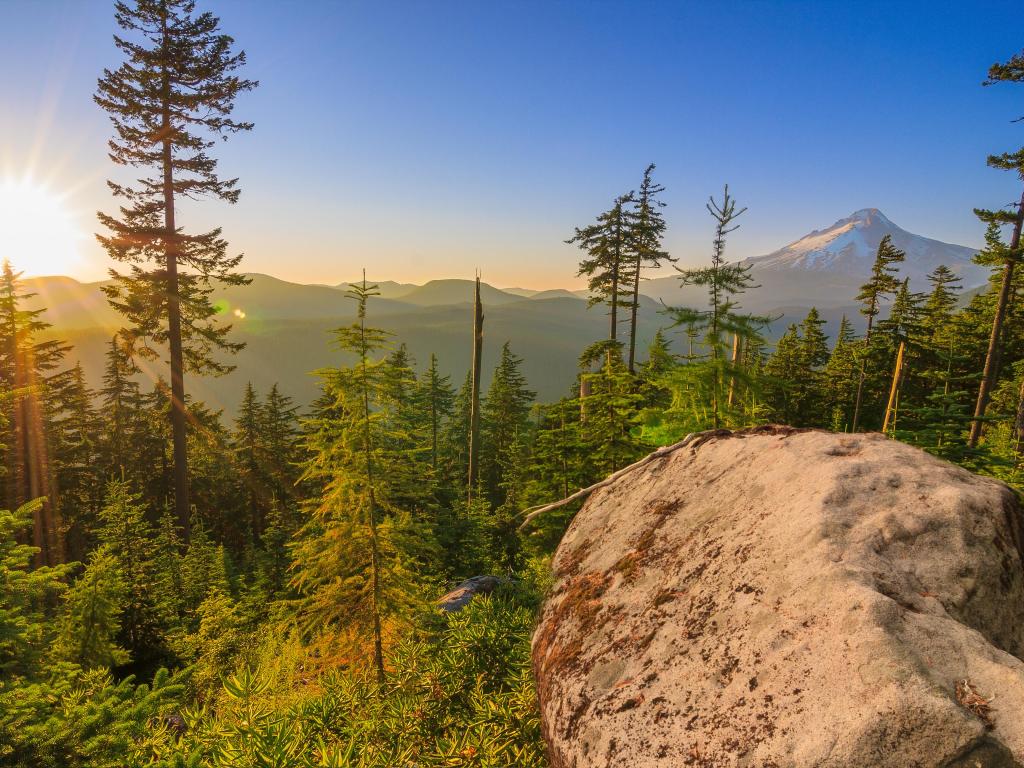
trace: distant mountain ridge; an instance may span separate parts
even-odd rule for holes
[[[986,270],[971,262],[976,250],[963,246],[950,244],[910,233],[895,224],[876,208],[865,208],[839,220],[825,230],[816,230],[770,254],[745,260],[747,264],[760,271],[774,269],[824,271],[863,278],[868,274],[880,242],[887,234],[891,238],[893,245],[907,254],[900,272],[914,281],[922,279],[939,265],[944,265],[963,278],[968,288],[985,280]]]
[[[818,308],[831,335],[844,314],[859,328],[863,322],[853,298],[867,276],[877,243],[886,232],[908,255],[905,270],[917,290],[925,289],[924,274],[942,262],[964,277],[964,290],[983,284],[988,273],[970,262],[974,250],[917,236],[899,228],[876,209],[863,209],[823,230],[817,230],[768,255],[746,260],[758,288],[739,297],[743,310],[780,318],[767,330],[769,339],[777,337],[791,322],[799,321],[812,305]],[[350,283],[306,285],[252,273],[250,285],[218,288],[211,297],[224,317],[235,325],[233,337],[248,344],[243,352],[229,360],[238,370],[222,378],[191,378],[188,390],[205,401],[233,412],[248,380],[264,391],[276,381],[302,405],[316,396],[317,382],[310,372],[343,359],[331,343],[331,331],[354,320],[355,303],[344,294]],[[481,289],[485,306],[484,369],[491,370],[506,339],[524,360],[524,373],[542,400],[552,400],[567,392],[577,372],[576,359],[582,348],[606,334],[607,316],[603,306],[587,307],[585,290],[500,289],[482,282]],[[397,341],[405,342],[421,368],[435,352],[445,373],[460,384],[469,364],[469,307],[473,297],[473,280],[441,278],[421,285],[391,281],[378,282],[380,293],[369,304],[370,322],[393,332]],[[123,319],[109,306],[101,290],[106,281],[85,284],[67,277],[26,278],[26,289],[38,294],[25,308],[46,308],[44,318],[54,326],[50,335],[74,344],[69,361],[81,360],[92,385],[99,383],[106,344]],[[638,348],[643,351],[656,330],[669,324],[662,306],[705,306],[706,290],[681,284],[676,274],[642,282]]]

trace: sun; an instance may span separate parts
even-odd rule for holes
[[[16,269],[30,275],[43,275],[66,274],[73,271],[81,260],[81,248],[84,236],[73,213],[66,204],[64,197],[28,177],[18,179],[0,179],[0,260],[8,259]]]

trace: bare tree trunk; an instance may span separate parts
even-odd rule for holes
[[[984,366],[967,446],[972,448],[976,447],[981,436],[983,420],[990,396],[991,390],[995,382],[998,354],[998,347],[1012,286],[1015,263],[1011,258],[1005,264]],[[1021,229],[1024,222],[1024,194],[1022,194],[1010,243],[1010,251],[1014,251],[1020,246]]]
[[[741,352],[742,342],[738,334],[733,333],[733,343],[731,356],[731,360],[734,370],[738,364]],[[734,372],[730,377],[727,401],[727,405],[731,408],[733,406],[736,383],[736,377]]]
[[[164,250],[166,269],[167,303],[171,385],[171,418],[173,457],[174,503],[176,517],[182,532],[183,544],[187,545],[190,538],[190,513],[187,459],[186,414],[184,380],[184,371],[177,255],[177,234],[175,218],[170,110],[170,74],[165,70],[163,74],[164,99],[161,132],[163,137],[162,149],[164,213]],[[166,15],[162,21],[164,46],[168,39]]]
[[[901,341],[898,349],[887,406],[883,422],[882,433],[888,433],[890,422],[894,424],[895,420],[894,415],[894,409],[897,395],[902,377],[905,343]]]
[[[471,393],[467,500],[472,501],[478,480],[480,443],[480,388],[483,330],[483,322],[484,318],[480,293],[480,278],[479,273],[476,277],[474,306]]]
[[[855,404],[853,416],[851,424],[850,432],[856,432],[859,422],[860,413],[862,402],[863,388],[866,372],[866,360],[870,348],[869,346],[873,320],[873,316],[869,316],[864,341],[864,346],[861,358],[861,362],[855,399]]]

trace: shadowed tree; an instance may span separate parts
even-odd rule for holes
[[[115,18],[123,33],[113,38],[126,60],[115,70],[104,70],[93,99],[109,114],[116,135],[109,142],[109,156],[115,165],[146,169],[149,173],[133,182],[107,181],[112,193],[123,201],[117,215],[97,214],[109,234],[96,236],[113,260],[129,266],[127,275],[111,269],[112,282],[103,288],[110,302],[131,325],[121,333],[132,353],[153,358],[166,346],[170,363],[175,510],[187,540],[189,512],[184,372],[224,372],[229,368],[213,358],[216,350],[237,351],[241,346],[226,339],[231,326],[215,321],[216,310],[209,298],[215,282],[237,285],[247,281],[234,271],[242,256],[230,256],[220,228],[187,235],[176,221],[176,203],[183,199],[215,198],[233,204],[239,199],[237,180],[219,178],[216,159],[208,153],[217,139],[252,128],[252,124],[232,119],[236,96],[257,86],[237,74],[245,62],[245,54],[232,52],[234,40],[219,29],[219,19],[208,12],[196,13],[194,0],[127,0],[116,4]]]
[[[1024,222],[1024,192],[1020,199],[1016,206],[1016,211],[1001,210],[995,211],[976,209],[975,213],[990,226],[987,248],[979,254],[979,262],[991,266],[1002,266],[1002,277],[991,332],[967,446],[974,449],[980,438],[985,414],[992,389],[997,375],[1000,337],[1013,283],[1015,266],[1021,259],[1021,233]],[[1024,53],[1013,56],[1005,63],[991,65],[985,85],[990,85],[1001,82],[1024,82]],[[1024,147],[1014,152],[988,156],[988,166],[1002,170],[1015,171],[1024,182]],[[1012,234],[1008,246],[1002,245],[997,235],[997,226],[1012,224]]]

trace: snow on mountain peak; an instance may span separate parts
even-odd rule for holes
[[[896,225],[877,208],[863,208],[823,230],[816,230],[780,249],[768,255],[747,259],[747,263],[759,270],[780,270],[795,269],[859,277],[868,275],[879,244],[885,235],[890,235],[893,245],[906,252],[906,260],[901,268],[901,274],[910,277],[912,282],[923,286],[924,276],[941,263],[964,277],[966,285],[980,284],[984,279],[983,270],[972,263],[973,249],[942,242],[910,233]]]

